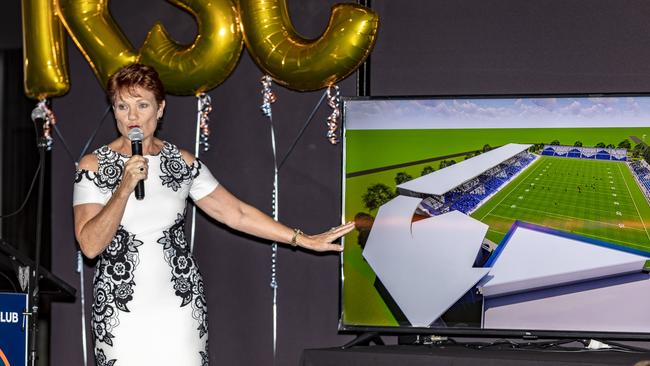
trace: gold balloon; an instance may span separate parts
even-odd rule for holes
[[[68,91],[70,86],[67,65],[67,54],[63,28],[55,13],[51,0],[22,0],[22,9],[24,86],[25,93],[28,97],[41,100],[46,98],[63,95]]]
[[[137,62],[138,57],[132,45],[111,17],[108,8],[108,0],[58,0],[59,13],[68,32],[92,68],[104,89],[107,85],[108,78],[115,72],[126,65]]]
[[[156,68],[168,92],[172,94],[185,95],[197,95],[213,88],[220,84],[229,76],[236,66],[241,54],[243,43],[238,13],[235,6],[231,0],[167,0],[171,3],[191,13],[198,23],[198,34],[193,43],[186,46],[175,42],[160,23],[156,24],[148,34],[144,44],[140,51],[141,62]]]
[[[324,33],[316,39],[308,40],[298,35],[290,20],[285,0],[239,0],[239,7],[246,46],[250,54],[262,70],[273,77],[277,82],[290,88],[302,91],[319,89],[333,84],[346,77],[359,67],[369,54],[374,44],[378,28],[379,18],[377,14],[368,8],[352,4],[338,4],[333,7],[329,23]]]

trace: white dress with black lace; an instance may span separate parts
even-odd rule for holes
[[[145,182],[145,198],[138,201],[133,193],[129,199],[122,220],[111,242],[99,257],[95,270],[92,321],[97,366],[184,365],[208,365],[207,341],[208,337],[207,307],[202,278],[185,238],[184,229],[185,206],[188,195],[194,200],[202,199],[218,186],[218,182],[198,159],[190,166],[185,162],[176,146],[165,142],[159,155],[147,156],[149,163],[148,178]],[[73,205],[92,203],[105,205],[119,184],[127,157],[104,146],[94,152],[98,161],[98,172],[78,170],[75,179]]]

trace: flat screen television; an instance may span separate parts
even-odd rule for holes
[[[581,337],[650,340],[650,164],[650,95],[590,95],[455,97],[391,97],[347,98],[343,99],[343,219],[356,221],[356,229],[343,238],[340,330],[453,335],[530,337]]]

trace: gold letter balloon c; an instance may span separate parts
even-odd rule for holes
[[[369,55],[374,44],[378,28],[379,16],[369,8],[353,4],[339,4],[334,6],[326,30],[319,38],[312,40],[305,39],[296,32],[290,20],[285,0],[239,0],[239,7],[247,49],[260,68],[281,84],[293,89],[303,91],[319,89],[333,84],[345,78],[359,67]]]

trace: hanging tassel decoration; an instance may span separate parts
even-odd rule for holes
[[[328,105],[333,109],[330,115],[327,119],[327,124],[328,130],[326,136],[330,143],[334,145],[338,143],[340,139],[338,135],[340,115],[341,115],[340,106],[341,104],[339,87],[336,85],[328,86],[327,93]]]

